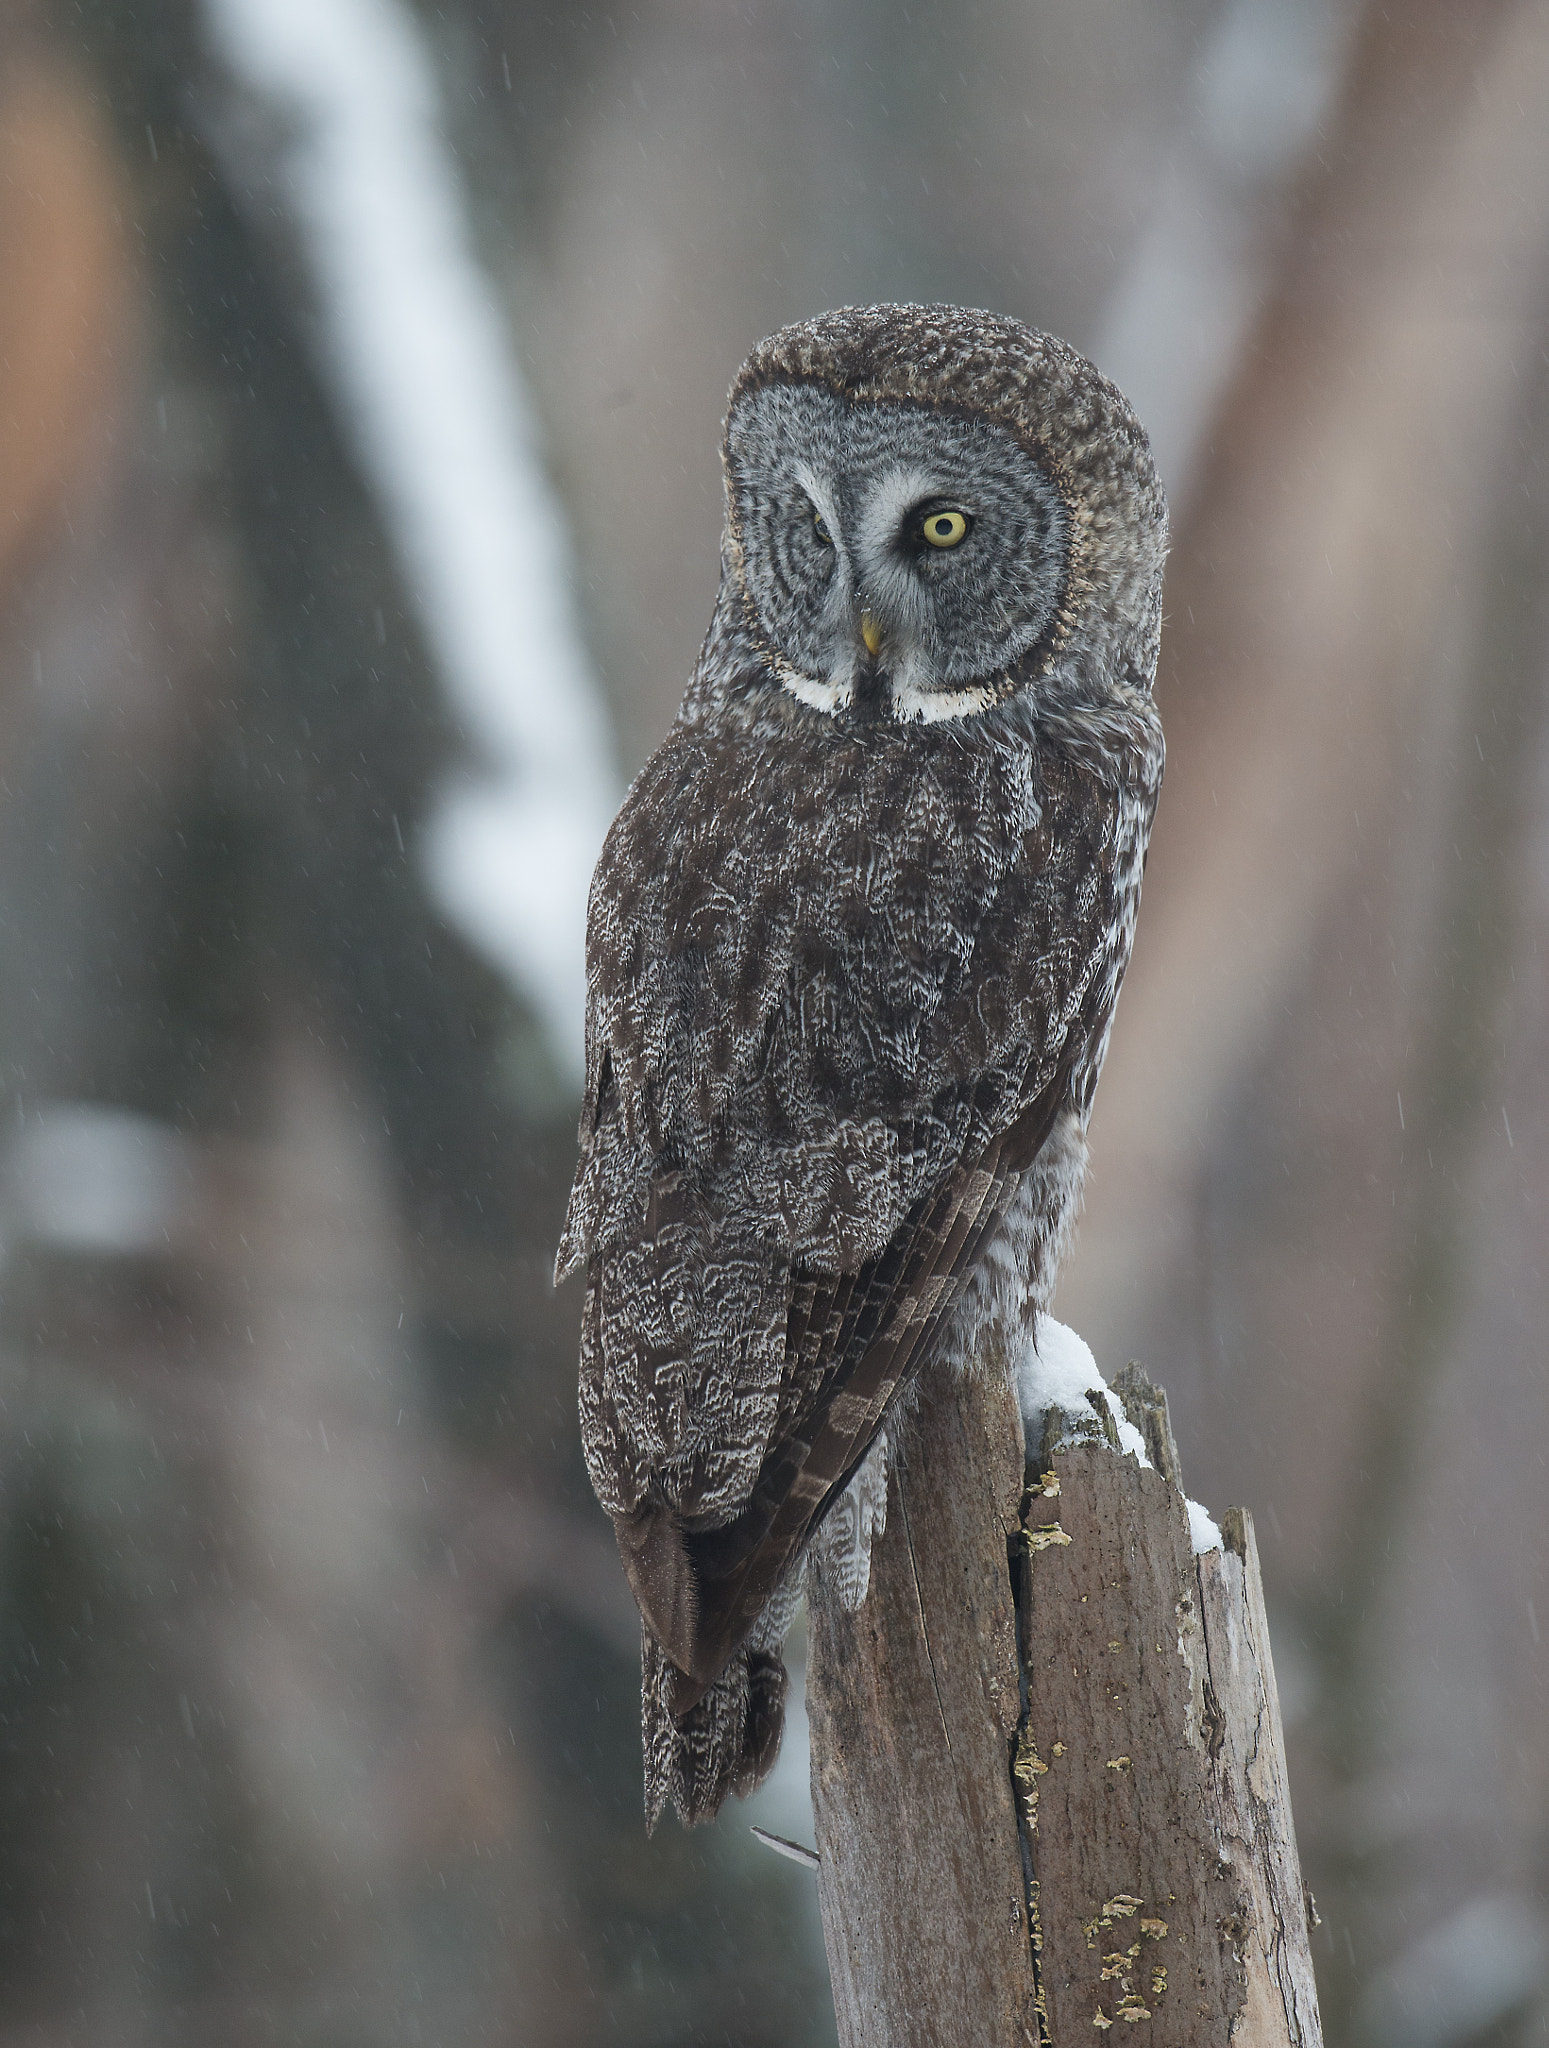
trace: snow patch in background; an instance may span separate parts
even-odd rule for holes
[[[1205,434],[1270,282],[1278,255],[1274,216],[1298,164],[1315,141],[1343,77],[1345,46],[1357,16],[1348,0],[1228,0],[1207,35],[1195,81],[1188,127],[1171,156],[1151,220],[1139,239],[1101,324],[1093,356],[1144,419],[1160,473],[1176,512],[1184,505],[1205,449]]]
[[[1042,1436],[1045,1416],[1051,1409],[1096,1422],[1098,1417],[1089,1395],[1098,1394],[1116,1428],[1121,1449],[1150,1470],[1151,1462],[1141,1432],[1128,1420],[1117,1396],[1108,1388],[1089,1346],[1077,1333],[1048,1315],[1037,1315],[1035,1336],[1029,1339],[1016,1369],[1017,1394],[1029,1443]],[[1193,1553],[1199,1555],[1224,1548],[1219,1526],[1198,1502],[1186,1500]]]
[[[55,1100],[33,1106],[9,1140],[0,1163],[0,1244],[25,1243],[78,1254],[127,1257],[164,1251],[185,1220],[193,1197],[192,1167],[185,1140],[170,1125],[118,1105]]]
[[[497,298],[474,250],[461,178],[441,128],[435,62],[423,30],[404,0],[204,0],[210,44],[263,123],[263,144],[281,189],[266,193],[233,129],[210,138],[244,175],[255,214],[280,204],[296,225],[316,296],[322,360],[455,710],[484,761],[446,789],[423,846],[427,882],[442,911],[514,981],[543,1024],[560,1068],[578,1079],[584,1010],[584,923],[590,874],[619,793],[609,759],[606,719],[576,621],[564,511],[542,465],[532,412]]]

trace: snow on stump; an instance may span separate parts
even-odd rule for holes
[[[1256,1547],[1249,1516],[1234,1508],[1217,1525],[1182,1493],[1164,1396],[1132,1365],[1107,1389],[1081,1339],[1040,1317],[1038,1343],[1017,1366],[1021,1414],[1001,1371],[928,1383],[862,1609],[850,1614],[813,1572],[808,1687],[821,1904],[843,2048],[1043,2048],[1106,2036],[1180,2048],[1315,2048],[1321,2041]]]

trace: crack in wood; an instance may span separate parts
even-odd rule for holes
[[[1030,1595],[1030,1551],[1026,1541],[1026,1518],[1034,1497],[1058,1495],[1058,1479],[1051,1473],[1044,1473],[1034,1487],[1025,1490],[1017,1512],[1022,1525],[1006,1545],[1007,1570],[1017,1634],[1017,1657],[1020,1715],[1011,1746],[1011,1768],[1023,1868],[1029,1952],[1035,1988],[1036,2048],[1046,2048],[1049,2041],[1048,2014],[1042,1967],[1043,1935],[1034,1842],[1037,1825],[1038,1777],[1048,1773],[1031,1735],[1025,1660],[1021,1652],[1024,1635],[1024,1606]]]
[[[906,1501],[901,1501],[899,1510],[904,1525],[906,1553],[908,1558],[920,1633],[948,1755],[953,1758],[954,1778],[956,1774],[956,1760],[953,1750],[951,1729],[941,1691],[940,1679],[931,1642],[912,1529]]]

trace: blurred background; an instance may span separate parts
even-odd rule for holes
[[[1138,946],[1099,1100],[1087,1223],[1057,1304],[1111,1371],[1133,1356],[1169,1387],[1191,1492],[1258,1517],[1330,2048],[1522,2048],[1549,2041],[1549,1374],[1549,4],[1520,0],[649,0],[631,7],[464,0],[0,0],[0,2046],[797,2048],[834,2039],[812,1883],[750,1841],[748,1820],[807,1835],[802,1726],[768,1789],[695,1837],[640,1825],[634,1612],[580,1461],[572,1401],[578,1294],[548,1280],[574,1150],[584,886],[607,815],[675,712],[717,585],[719,416],[739,359],[768,330],[836,303],[928,297],[1001,308],[1066,336],[1122,383],[1151,429],[1175,509],[1160,697],[1171,749]]]

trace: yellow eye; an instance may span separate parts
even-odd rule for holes
[[[833,546],[832,537],[822,514],[814,510],[813,519],[813,527],[815,535],[820,544],[824,546]]]
[[[936,509],[926,515],[921,528],[924,539],[936,549],[949,549],[958,545],[968,533],[968,518],[961,511],[950,509]]]

